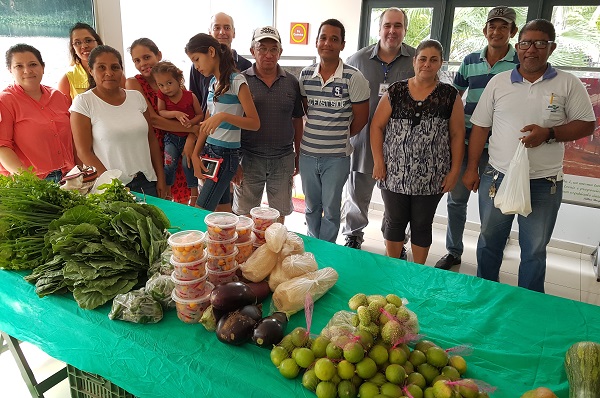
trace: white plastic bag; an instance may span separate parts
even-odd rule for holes
[[[518,214],[527,217],[532,211],[531,206],[528,152],[521,140],[510,163],[509,168],[494,198],[494,204],[496,208],[500,209],[503,214]]]

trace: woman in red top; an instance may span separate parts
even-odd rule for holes
[[[9,48],[6,54],[6,64],[14,79],[14,84],[7,87],[0,94],[0,174],[9,175],[31,168],[38,177],[58,182],[75,164],[74,149],[69,117],[69,99],[58,91],[41,84],[45,66],[40,53],[36,48],[26,44],[18,44]]]
[[[189,127],[185,127],[177,120],[167,119],[160,116],[157,110],[157,94],[159,90],[157,85],[151,73],[152,67],[162,59],[162,55],[155,43],[151,40],[147,38],[141,38],[134,41],[129,49],[133,61],[136,68],[140,73],[133,78],[126,79],[126,89],[133,89],[141,92],[147,100],[150,119],[161,147],[161,152],[164,152],[164,130],[174,132],[191,132],[194,136],[198,135],[199,127],[196,125]],[[175,181],[171,188],[172,199],[180,203],[189,203],[193,206],[195,204],[197,197],[190,198],[190,190],[187,186],[186,179],[180,163],[177,169]],[[193,151],[195,140],[189,140],[192,142],[184,147],[184,153],[189,160]]]

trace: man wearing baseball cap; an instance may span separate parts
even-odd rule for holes
[[[453,85],[458,89],[461,96],[467,91],[465,109],[465,124],[466,128],[465,143],[465,153],[461,169],[460,180],[461,181],[468,162],[468,144],[472,126],[470,119],[485,87],[492,77],[501,72],[513,69],[519,62],[516,51],[509,41],[518,31],[516,24],[516,13],[514,9],[506,6],[498,6],[491,9],[488,15],[486,23],[483,29],[483,33],[488,42],[486,47],[465,57],[454,80]],[[448,253],[437,262],[435,267],[447,270],[461,263],[461,257],[464,247],[462,242],[467,212],[467,208],[470,192],[460,181],[447,196],[447,210],[448,216],[446,246]],[[488,161],[487,142],[479,163],[479,173],[482,173]]]
[[[293,211],[292,196],[292,178],[297,173],[299,148],[303,130],[302,118],[304,114],[298,80],[291,74],[283,70],[278,62],[282,52],[281,39],[278,30],[270,25],[254,30],[250,51],[256,62],[243,73],[247,81],[261,121],[261,128],[257,131],[242,130],[241,146],[242,161],[234,182],[236,182],[233,205],[233,211],[239,215],[247,215],[253,207],[260,206],[263,192],[266,187],[269,206],[280,211],[280,222]]]

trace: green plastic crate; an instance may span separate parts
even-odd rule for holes
[[[129,393],[120,387],[99,375],[83,371],[71,365],[67,365],[67,370],[71,393],[71,398],[135,398],[135,396]]]

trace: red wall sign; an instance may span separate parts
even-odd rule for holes
[[[308,44],[308,34],[309,24],[307,23],[292,22],[290,26],[291,26],[290,31],[290,44],[304,44],[304,45]]]

